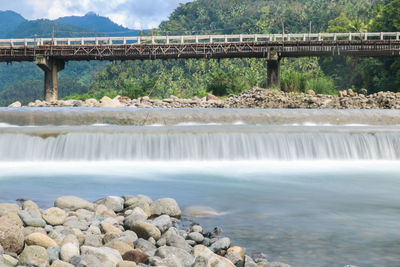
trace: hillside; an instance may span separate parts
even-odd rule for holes
[[[17,26],[26,21],[26,19],[19,14],[13,11],[0,11],[0,38],[6,38],[6,37],[9,32],[14,30]]]
[[[74,16],[62,17],[56,20],[58,22],[65,24],[65,25],[76,26],[78,27],[84,25],[84,27],[93,31],[104,33],[109,36],[136,36],[141,32],[138,30],[132,30],[117,24],[110,20],[109,18],[97,15],[93,12],[89,12],[84,16]]]

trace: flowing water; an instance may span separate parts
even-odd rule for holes
[[[174,197],[183,208],[192,205],[210,206],[220,212],[220,216],[194,219],[210,230],[215,226],[221,226],[225,235],[231,237],[234,244],[246,247],[249,252],[265,252],[270,260],[278,260],[297,266],[343,266],[347,264],[362,266],[400,266],[400,146],[400,112],[371,110],[357,111],[321,110],[165,110],[79,109],[0,109],[0,202],[11,202],[18,198],[33,199],[43,208],[49,207],[56,197],[63,195],[77,195],[92,201],[107,195],[146,194],[153,198]]]

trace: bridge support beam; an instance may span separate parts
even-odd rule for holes
[[[267,60],[267,88],[280,87],[280,58],[276,57],[277,58],[272,58]]]
[[[38,58],[36,59],[36,63],[44,72],[44,98],[46,102],[58,101],[58,72],[64,69],[65,63],[64,61],[59,60],[52,58],[47,59],[45,58]]]

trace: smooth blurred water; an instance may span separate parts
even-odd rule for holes
[[[215,226],[222,226],[225,235],[231,237],[234,244],[246,247],[249,252],[266,252],[271,260],[278,260],[297,266],[343,266],[347,264],[362,266],[399,266],[400,256],[400,161],[275,161],[199,162],[111,162],[69,162],[25,163],[17,162],[0,164],[0,202],[8,202],[20,197],[37,201],[42,208],[50,207],[55,198],[62,195],[77,195],[92,201],[107,195],[146,194],[155,199],[162,197],[174,197],[183,208],[190,205],[202,205],[209,206],[221,212],[222,216],[199,219],[195,219],[210,230]]]

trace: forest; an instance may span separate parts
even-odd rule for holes
[[[400,31],[400,0],[323,0],[319,1],[311,0],[199,0],[180,5],[158,28],[142,34],[164,35],[193,34],[268,33],[302,33],[315,32],[363,32]],[[240,93],[255,86],[266,87],[266,61],[262,59],[238,59],[210,60],[192,60],[101,62],[70,62],[60,74],[60,95],[65,98],[84,99],[93,97],[98,99],[106,95],[111,97],[122,95],[134,98],[147,95],[157,98],[163,98],[172,95],[183,97],[203,96],[209,92],[221,96]],[[316,58],[283,59],[281,70],[281,90],[292,92],[304,92],[311,89],[317,93],[336,94],[339,90],[351,88],[356,91],[365,88],[370,93],[381,91],[398,91],[400,87],[400,60],[396,58],[327,58]],[[43,98],[41,70],[32,68],[32,63],[14,63],[8,66],[0,65],[0,78],[2,82],[0,90],[0,105],[6,105],[19,99],[24,104],[30,101]],[[69,25],[78,31],[79,27]]]

